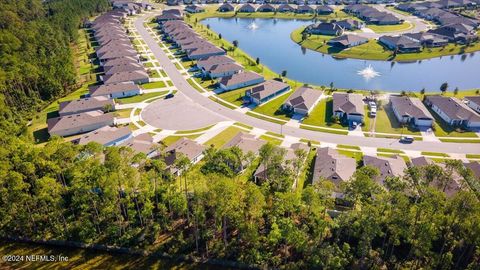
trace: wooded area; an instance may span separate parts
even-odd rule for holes
[[[186,254],[206,259],[212,258],[233,260],[260,267],[341,269],[400,268],[451,269],[456,268],[477,269],[480,264],[480,206],[478,194],[466,189],[449,198],[440,190],[430,187],[429,183],[436,180],[446,184],[452,180],[452,173],[458,170],[467,186],[478,180],[456,162],[449,162],[445,171],[435,165],[410,169],[404,179],[391,178],[384,189],[372,180],[378,171],[369,167],[360,168],[344,189],[346,207],[334,213],[333,186],[327,181],[294,190],[290,188],[297,172],[283,169],[283,153],[269,143],[262,148],[259,160],[266,168],[266,180],[261,183],[243,179],[233,170],[251,157],[235,148],[224,150],[209,149],[201,165],[192,167],[181,158],[175,165],[185,172],[179,177],[169,176],[161,159],[150,160],[126,147],[103,147],[97,144],[79,146],[54,138],[42,148],[36,147],[25,133],[26,119],[40,107],[71,90],[76,77],[70,45],[76,41],[76,33],[82,19],[108,8],[107,0],[67,0],[49,1],[43,6],[40,0],[20,0],[0,2],[0,236],[15,236],[33,239],[58,239],[141,248],[175,255]]]

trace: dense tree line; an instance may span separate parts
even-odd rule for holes
[[[480,262],[480,204],[476,195],[469,187],[479,183],[470,173],[453,161],[445,171],[434,165],[419,169],[410,169],[403,179],[389,178],[385,189],[372,180],[378,171],[368,167],[359,169],[349,183],[342,187],[345,194],[344,207],[337,209],[331,195],[334,188],[328,180],[296,190],[292,189],[306,154],[299,151],[285,168],[284,151],[268,144],[261,149],[259,161],[237,148],[223,150],[207,149],[203,163],[193,167],[182,157],[174,165],[184,173],[179,177],[170,176],[162,159],[149,160],[143,155],[135,155],[130,148],[105,147],[95,144],[76,146],[54,137],[44,148],[36,147],[24,136],[25,128],[21,117],[46,102],[69,91],[75,77],[69,45],[75,41],[76,30],[82,18],[106,8],[106,2],[99,0],[81,0],[47,1],[44,5],[39,1],[20,0],[0,2],[0,236],[20,236],[35,239],[59,239],[142,248],[167,252],[171,254],[189,254],[204,258],[224,258],[262,267],[344,269],[357,268],[478,269]],[[430,187],[432,180],[447,184],[452,180],[452,169],[463,175],[465,189],[449,199],[441,190]],[[245,180],[239,173],[252,161],[265,166],[266,172],[262,181]]]

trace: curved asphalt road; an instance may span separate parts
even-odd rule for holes
[[[256,118],[228,108],[213,101],[201,94],[190,85],[167,56],[143,25],[145,19],[153,14],[143,14],[135,20],[135,27],[152,52],[172,81],[175,87],[187,97],[192,103],[196,103],[209,110],[233,121],[244,123],[251,126],[273,132],[278,133],[282,130],[284,135],[307,139],[326,143],[356,145],[361,147],[384,148],[388,148],[401,150],[424,151],[428,151],[458,154],[476,154],[480,153],[480,144],[468,143],[447,143],[420,141],[409,144],[400,144],[397,139],[375,138],[352,136],[338,135],[330,133],[324,133],[297,128],[284,125],[284,126]],[[182,108],[178,108],[178,113],[182,113]]]

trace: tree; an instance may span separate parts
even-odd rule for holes
[[[454,96],[456,96],[457,95],[459,91],[458,87],[455,88],[453,94],[454,92]]]
[[[222,39],[222,34],[220,32],[218,35],[219,40],[220,39]]]
[[[256,61],[256,65],[259,65],[260,63],[260,58],[257,57],[255,63]]]
[[[287,70],[283,70],[281,73],[281,77],[286,77],[287,75]]]
[[[448,89],[448,84],[449,83],[445,82],[440,86],[440,90],[442,93],[442,95],[445,94],[445,93]]]
[[[425,88],[422,88],[420,92],[421,95],[425,95],[425,90],[426,92]]]
[[[233,48],[234,51],[238,48],[239,44],[238,40],[234,40],[232,43],[234,47]]]

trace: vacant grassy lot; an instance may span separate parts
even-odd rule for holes
[[[349,128],[340,124],[334,123],[331,122],[331,118],[333,109],[332,110],[333,102],[331,97],[326,99],[322,99],[316,106],[312,111],[309,116],[305,118],[305,120],[301,123],[306,124],[327,127],[342,129],[346,129]]]
[[[385,133],[391,133],[415,135],[420,135],[421,133],[412,129],[408,127],[402,127],[398,121],[390,107],[391,106],[385,105],[381,110],[377,110],[376,122],[375,129],[376,132]]]
[[[220,148],[224,145],[240,132],[242,131],[241,129],[233,126],[231,126],[224,130],[208,141],[203,145],[209,146],[213,145],[216,148]]]
[[[287,115],[281,108],[282,105],[288,98],[293,92],[294,91],[290,91],[280,96],[275,98],[276,99],[271,100],[264,104],[255,108],[253,111],[270,116],[286,120],[290,120],[290,119]]]

